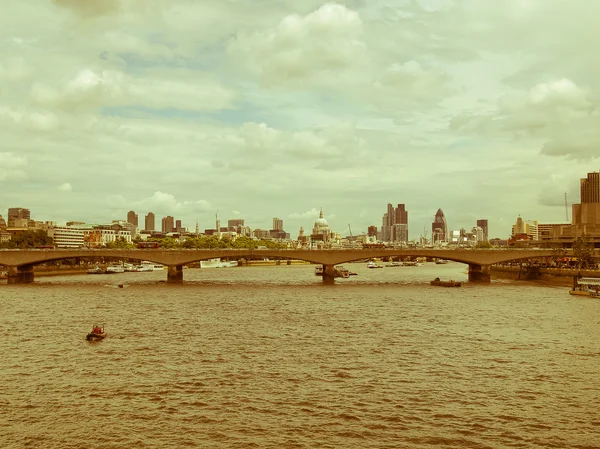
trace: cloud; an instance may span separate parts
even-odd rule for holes
[[[28,174],[19,168],[27,165],[27,159],[24,157],[17,156],[9,152],[0,152],[0,181],[16,181],[25,180],[28,178]]]
[[[65,8],[83,17],[89,18],[99,16],[116,14],[120,8],[120,0],[52,0],[57,6]]]
[[[542,141],[540,150],[541,154],[552,156],[563,156],[577,160],[590,160],[600,157],[600,133],[597,126],[600,116],[598,108],[593,102],[586,91],[568,79],[565,78],[537,84],[526,93],[515,94],[501,98],[494,110],[483,113],[469,113],[454,117],[450,123],[450,128],[457,131],[482,135],[506,135],[519,139],[527,138]]]
[[[325,82],[329,76],[339,77],[343,71],[357,65],[362,59],[366,50],[365,43],[360,39],[363,32],[363,23],[358,13],[342,5],[334,3],[326,3],[318,9],[305,15],[293,14],[286,16],[275,28],[252,32],[240,31],[230,43],[228,49],[232,57],[244,57],[247,64],[259,73],[263,82],[267,85],[286,85],[306,86],[307,82]]]
[[[59,191],[66,192],[70,192],[72,191],[72,187],[70,183],[66,182],[66,183],[61,184],[58,188]]]

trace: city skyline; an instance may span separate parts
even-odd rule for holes
[[[382,1],[364,2],[282,1],[258,9],[252,1],[156,2],[151,9],[133,1],[6,0],[11,14],[0,17],[0,39],[4,57],[0,63],[0,131],[4,140],[0,155],[0,211],[19,206],[33,210],[36,220],[104,222],[124,219],[130,210],[138,213],[140,228],[147,213],[178,218],[187,229],[213,227],[215,210],[224,220],[242,218],[254,227],[269,229],[274,216],[284,220],[286,231],[295,236],[302,225],[309,230],[321,207],[335,232],[366,233],[370,225],[380,227],[382,211],[387,203],[404,204],[410,213],[409,240],[428,232],[437,210],[443,209],[449,229],[472,228],[478,219],[488,219],[488,237],[507,238],[517,216],[546,223],[565,222],[565,192],[569,208],[579,202],[580,178],[599,168],[600,133],[595,124],[600,99],[600,81],[593,75],[596,58],[588,43],[600,35],[593,19],[600,10],[600,3],[581,1],[459,2],[427,0],[392,5]]]

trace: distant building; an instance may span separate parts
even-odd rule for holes
[[[332,233],[329,227],[327,220],[324,218],[322,208],[321,208],[319,217],[314,224],[310,238],[311,246],[314,247],[323,247],[327,245],[331,239]]]
[[[480,219],[476,221],[476,226],[481,228],[483,232],[483,241],[488,241],[488,220],[486,219]]]
[[[7,227],[27,227],[27,223],[31,218],[30,210],[25,208],[9,208],[7,216]]]
[[[385,242],[408,242],[408,213],[405,208],[405,204],[398,204],[395,209],[391,203],[388,203],[387,208],[387,212],[383,215],[381,231],[381,240]]]
[[[283,220],[276,217],[274,217],[273,220],[273,225],[272,230],[279,231],[283,231]]]
[[[367,230],[367,233],[368,237],[374,238],[377,239],[378,231],[378,230],[377,226],[369,226]]]
[[[448,231],[446,219],[444,214],[441,208],[439,208],[435,215],[434,220],[432,223],[432,243],[443,242],[448,242]],[[452,241],[454,241],[455,237],[453,234]]]
[[[79,248],[84,246],[84,230],[76,226],[55,226],[48,229],[48,236],[53,238],[54,244],[57,248]]]
[[[175,223],[174,218],[175,217],[169,216],[162,218],[162,224],[161,228],[163,233],[167,233],[174,232],[175,228]]]
[[[6,231],[7,225],[5,219],[0,214],[0,231]]]
[[[138,226],[138,214],[133,211],[129,211],[127,215],[127,222],[128,222],[136,226]]]
[[[145,225],[144,230],[149,231],[155,231],[155,214],[151,212],[149,212],[145,217]]]

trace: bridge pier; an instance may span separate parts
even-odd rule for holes
[[[34,282],[34,278],[33,265],[21,265],[23,266],[12,267],[8,267],[7,284],[25,284]]]
[[[468,277],[469,282],[491,283],[490,265],[483,265],[469,264]]]
[[[167,283],[174,284],[179,284],[183,283],[183,265],[169,265],[168,268]]]
[[[334,280],[336,272],[335,267],[335,265],[327,264],[323,264],[323,273],[322,277],[323,281],[323,284],[329,285],[333,285],[335,283]]]

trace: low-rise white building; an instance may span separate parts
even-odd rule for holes
[[[53,226],[48,228],[48,236],[53,237],[54,245],[58,248],[79,248],[84,246],[84,230],[76,227],[62,226]]]

